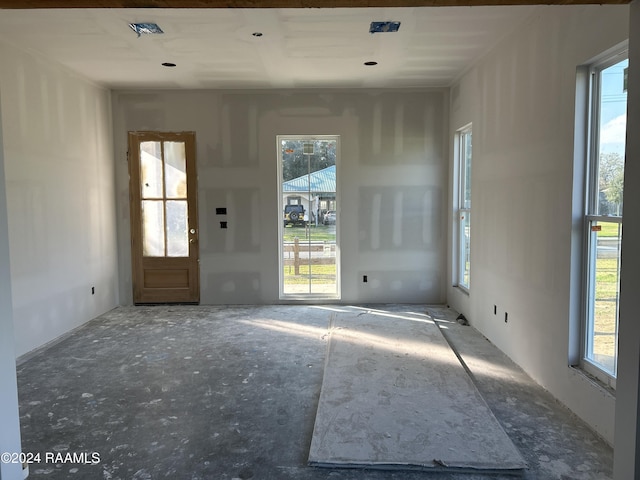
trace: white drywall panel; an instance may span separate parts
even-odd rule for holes
[[[636,0],[630,6],[629,64],[627,130],[624,196],[624,235],[622,247],[622,261],[619,322],[619,355],[616,402],[614,457],[614,479],[621,480],[640,477],[640,441],[639,437],[640,411],[639,393],[640,375],[640,325],[637,313],[640,309],[640,298],[638,294],[640,282],[640,249],[640,217],[636,212],[640,211],[640,189],[636,188],[640,180],[640,138],[637,134],[640,129],[640,71],[640,1]]]
[[[21,355],[48,342],[117,305],[117,254],[116,249],[113,150],[110,93],[83,80],[42,58],[34,56],[7,45],[0,45],[0,54],[4,67],[0,73],[8,210],[9,234],[11,249],[11,278],[17,355]]]
[[[576,67],[627,39],[629,6],[539,6],[528,19],[470,70],[451,90],[451,131],[473,122],[471,288],[468,296],[449,286],[448,299],[451,306],[464,312],[474,326],[519,364],[536,380],[588,422],[609,442],[613,443],[614,398],[569,367],[571,254]]]
[[[337,169],[342,302],[442,302],[445,297],[445,217],[447,164],[446,159],[447,91],[441,89],[416,91],[251,91],[122,91],[113,93],[114,130],[117,164],[118,216],[121,285],[120,296],[122,303],[132,303],[128,176],[126,160],[127,130],[196,131],[199,196],[201,302],[207,304],[278,302],[278,228],[282,214],[278,211],[276,135],[340,135],[340,151]],[[222,230],[215,215],[215,207],[227,207],[228,229]],[[368,275],[369,282],[362,283],[362,274]]]
[[[22,452],[21,445],[16,370],[11,291],[10,256],[4,166],[2,131],[2,123],[0,119],[0,284],[0,426],[0,452]],[[0,479],[15,479],[22,478],[22,466],[18,463],[3,462],[0,465]],[[0,113],[2,108],[0,104]]]

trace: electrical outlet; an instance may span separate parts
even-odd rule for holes
[[[494,315],[497,315],[497,307],[498,306],[494,305]]]
[[[368,281],[368,277],[367,275],[363,275],[363,283],[367,283]]]
[[[508,314],[509,313],[505,312],[504,321],[506,323],[508,323]]]
[[[91,288],[91,294],[94,295],[95,293],[95,288],[93,285]]]

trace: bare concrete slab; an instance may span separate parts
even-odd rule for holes
[[[393,317],[423,318],[426,310],[438,322],[444,335],[466,363],[481,394],[529,465],[522,478],[529,480],[612,480],[613,449],[471,326],[463,326],[454,321],[458,313],[440,306],[387,304],[349,307],[344,305],[175,306],[118,307],[18,362],[22,452],[43,453],[43,462],[29,464],[30,480],[108,479],[287,480],[510,480],[513,473],[448,472],[308,467],[308,459],[327,352],[330,312],[358,314],[368,308]],[[44,452],[99,452],[100,464],[45,463]]]
[[[363,310],[359,313],[333,314],[326,364],[309,456],[309,464],[320,467],[387,468],[417,469],[433,471],[522,474],[527,464],[498,422],[437,326],[429,316],[418,314],[395,314],[374,310]]]

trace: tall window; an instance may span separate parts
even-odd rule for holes
[[[587,170],[585,230],[586,240],[585,270],[586,274],[584,359],[583,364],[587,370],[613,385],[617,372],[619,286],[620,274],[620,252],[623,223],[622,210],[627,101],[626,74],[628,63],[628,53],[624,52],[592,66],[590,73],[590,93],[591,97],[590,130]]]
[[[458,131],[456,139],[457,143],[456,151],[457,155],[458,173],[457,177],[458,205],[457,215],[458,221],[457,250],[457,285],[463,289],[468,290],[470,286],[470,245],[471,223],[471,175],[472,153],[472,131],[470,125]]]

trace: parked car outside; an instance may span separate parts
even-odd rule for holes
[[[289,205],[285,205],[284,214],[284,226],[293,225],[306,226],[305,213],[304,206],[299,204],[293,204]]]
[[[323,219],[323,224],[326,225],[335,224],[336,222],[336,212],[334,211],[327,211],[324,216]]]

